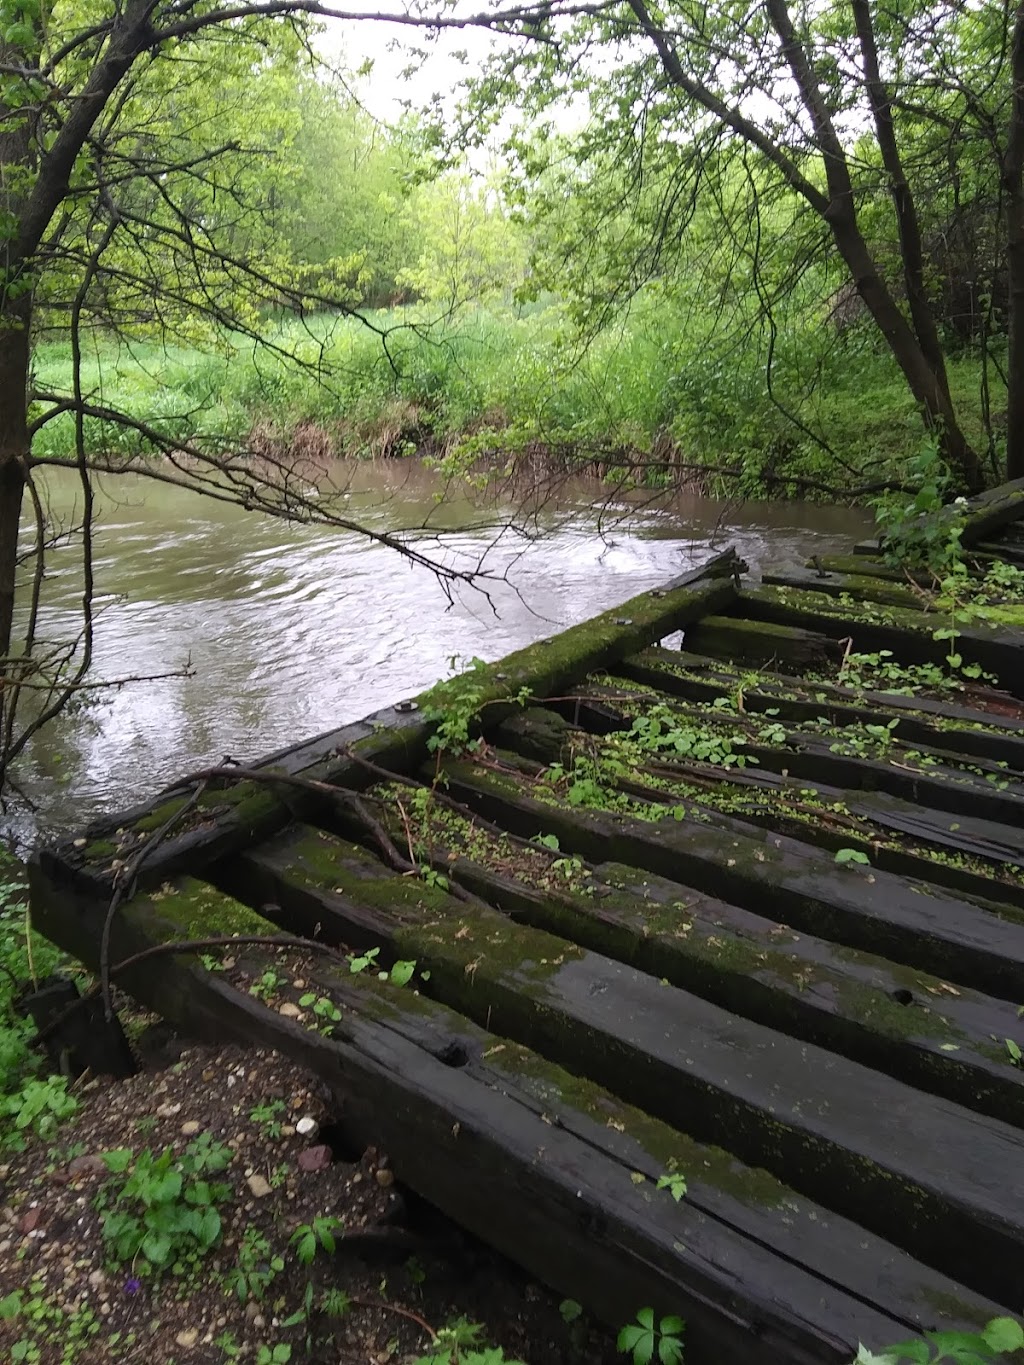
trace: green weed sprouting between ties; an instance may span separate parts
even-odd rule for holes
[[[634,1365],[651,1365],[655,1360],[661,1365],[680,1365],[684,1358],[682,1336],[684,1325],[683,1319],[675,1315],[667,1315],[658,1320],[652,1307],[642,1307],[637,1313],[635,1322],[624,1326],[617,1336],[617,1346],[620,1351],[630,1356]]]
[[[924,1336],[886,1348],[879,1353],[874,1353],[861,1346],[853,1365],[902,1365],[903,1361],[915,1365],[938,1365],[942,1362],[950,1362],[954,1365],[990,1365],[1024,1349],[1024,1328],[1014,1318],[1000,1317],[990,1321],[980,1333],[942,1332],[926,1332]]]
[[[220,1243],[222,1222],[216,1206],[231,1195],[230,1185],[207,1178],[226,1169],[233,1153],[204,1134],[193,1141],[179,1157],[168,1147],[158,1154],[147,1148],[137,1154],[127,1147],[102,1154],[104,1162],[113,1176],[125,1176],[122,1181],[109,1180],[96,1199],[102,1212],[102,1236],[115,1262],[132,1264],[140,1273],[182,1270]]]

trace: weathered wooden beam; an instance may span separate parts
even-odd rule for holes
[[[942,737],[954,751],[996,761],[1005,760],[1024,770],[1024,722],[956,704],[957,692],[948,700],[878,691],[862,691],[818,680],[764,671],[755,680],[739,669],[714,660],[654,647],[624,661],[617,670],[618,675],[664,692],[698,702],[713,702],[721,697],[738,697],[744,710],[756,714],[771,710],[784,720],[800,722],[826,717],[834,725],[884,724],[898,717],[902,736],[921,744],[932,744]]]
[[[828,635],[821,632],[768,621],[753,621],[738,617],[708,615],[697,622],[685,635],[685,647],[688,652],[759,666],[782,663],[798,671],[817,671],[838,666],[842,658],[844,648]]]
[[[669,753],[638,755],[634,774],[608,779],[609,784],[642,800],[664,804],[667,813],[691,800],[713,812],[716,826],[726,832],[750,824],[834,851],[848,846],[861,850],[878,868],[955,890],[963,895],[998,899],[1024,910],[1024,884],[1003,873],[1020,865],[1022,857],[1020,823],[1002,824],[966,811],[952,821],[948,813],[880,791],[847,790],[815,780],[812,791],[787,759],[788,750],[769,749],[770,763],[758,766],[759,748],[743,746],[747,765],[727,768]],[[629,681],[611,678],[607,686],[596,685],[570,700],[552,704],[563,730],[540,726],[536,709],[509,718],[492,738],[504,748],[547,765],[564,758],[581,735],[566,726],[566,718],[595,736],[615,735],[630,716],[651,706],[651,693],[637,694],[635,710],[629,703]]]
[[[724,1144],[742,1161],[765,1168],[812,1199],[819,1199],[972,1287],[1010,1300],[1024,1272],[1024,1208],[1006,1204],[1005,1194],[1019,1167],[1020,1133],[1011,1127],[928,1095],[836,1055],[747,1020],[562,938],[515,924],[489,907],[456,902],[394,874],[372,875],[376,860],[344,842],[301,827],[216,869],[221,884],[241,896],[273,894],[275,921],[309,932],[314,924],[327,941],[369,934],[393,953],[415,958],[430,971],[429,992],[444,1003],[574,1071],[701,1142]]]
[[[822,574],[816,568],[792,565],[764,570],[761,576],[762,584],[815,591],[831,597],[850,598],[855,604],[862,602],[877,603],[913,611],[926,609],[926,599],[906,583],[866,574],[829,571]]]
[[[450,792],[489,819],[526,838],[552,832],[564,848],[596,862],[616,860],[693,886],[802,930],[819,933],[839,943],[926,971],[980,991],[1012,1000],[1018,995],[1024,963],[1024,917],[1016,907],[962,900],[929,884],[878,870],[836,866],[830,853],[769,831],[726,831],[714,822],[668,816],[655,822],[620,813],[574,808],[535,799],[528,779],[512,770],[499,772],[468,764],[449,768]]]
[[[827,1047],[917,1087],[1024,1128],[1024,1076],[1002,1044],[993,1043],[1019,1033],[1017,1007],[871,955],[841,948],[675,882],[618,864],[585,865],[565,875],[555,871],[540,883],[529,856],[544,861],[539,851],[496,848],[493,867],[484,860],[488,836],[478,827],[462,836],[446,811],[427,835],[430,865],[516,920],[609,956],[762,1024]],[[397,842],[403,838],[398,812],[388,823]]]
[[[971,546],[988,539],[1005,527],[1024,519],[1024,479],[1018,479],[986,491],[970,499],[961,537],[962,545]]]
[[[922,612],[877,605],[873,611],[857,613],[834,598],[818,591],[781,588],[768,585],[744,591],[739,610],[742,618],[818,632],[834,640],[853,639],[853,649],[866,652],[890,648],[902,663],[943,663],[952,646],[948,639],[933,639],[933,631],[949,622]],[[1014,696],[1024,698],[1024,630],[957,622],[956,650],[968,664],[975,664],[997,676],[1000,684]]]

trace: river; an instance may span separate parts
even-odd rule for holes
[[[145,798],[185,771],[228,755],[246,763],[408,696],[448,674],[452,657],[492,659],[604,610],[697,564],[713,550],[733,544],[752,567],[847,547],[871,524],[867,511],[796,503],[725,504],[686,494],[656,506],[620,502],[609,508],[600,484],[577,483],[536,516],[543,534],[531,540],[480,526],[480,512],[463,499],[437,507],[435,478],[416,462],[359,465],[347,473],[350,515],[375,529],[417,525],[429,517],[453,531],[435,552],[448,563],[470,565],[487,551],[486,567],[509,580],[488,582],[489,601],[481,592],[462,587],[450,602],[437,577],[351,532],[289,524],[137,477],[104,480],[100,489],[94,570],[102,607],[96,633],[94,679],[182,673],[91,695],[39,736],[20,760],[14,775],[24,797],[8,801],[4,833],[20,847]],[[80,581],[71,551],[55,552],[46,588],[44,636],[56,639],[77,631]],[[71,519],[80,492],[75,476],[60,474],[47,479],[51,515]]]

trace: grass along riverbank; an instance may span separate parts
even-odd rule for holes
[[[86,348],[82,387],[96,404],[117,407],[175,440],[256,437],[266,445],[369,458],[429,454],[463,470],[478,458],[540,452],[570,467],[591,459],[602,470],[617,460],[650,462],[641,479],[647,484],[696,482],[707,492],[754,495],[815,492],[785,481],[797,477],[845,486],[902,473],[921,445],[922,427],[905,384],[891,363],[854,331],[826,348],[792,334],[776,347],[769,392],[763,347],[755,340],[715,339],[712,321],[675,311],[653,293],[641,298],[621,324],[601,330],[585,348],[576,341],[569,313],[557,302],[519,312],[476,309],[444,321],[415,310],[368,314],[369,328],[357,319],[322,316],[282,321],[269,335],[270,349],[257,350],[239,334],[197,337],[194,344],[123,344],[108,336],[95,337]],[[979,363],[967,358],[952,367],[951,380],[967,433],[981,450],[989,444],[981,414]],[[39,347],[35,379],[40,392],[71,391],[71,352],[67,341],[48,341]],[[67,412],[47,423],[36,436],[36,454],[63,457],[74,453],[74,422]],[[86,439],[92,449],[138,451],[141,439],[136,431],[88,420]],[[992,408],[997,430],[1006,396],[993,387]]]

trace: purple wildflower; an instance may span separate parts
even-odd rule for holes
[[[142,1281],[136,1277],[129,1277],[124,1284],[124,1291],[127,1295],[132,1296],[136,1295],[142,1288]]]

